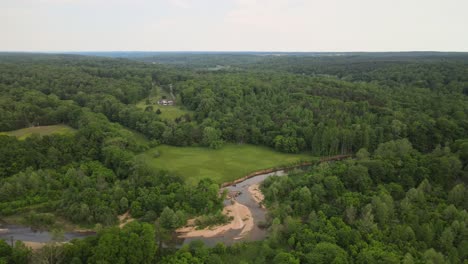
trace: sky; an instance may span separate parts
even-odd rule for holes
[[[468,51],[468,0],[0,0],[0,51],[286,51],[302,51],[306,52],[337,51]]]

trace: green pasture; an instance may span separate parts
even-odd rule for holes
[[[221,183],[234,180],[258,170],[287,165],[301,161],[310,160],[314,158],[310,155],[306,154],[288,154],[277,152],[269,148],[265,147],[244,144],[240,145],[234,144],[228,144],[217,150],[207,148],[197,147],[177,147],[164,145],[148,150],[139,157],[145,159],[148,164],[156,169],[162,169],[174,172],[182,177],[188,182],[195,185],[199,180],[205,177],[212,178],[216,183]]]

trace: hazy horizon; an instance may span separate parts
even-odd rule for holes
[[[75,54],[90,53],[197,53],[201,54],[208,53],[328,53],[332,54],[347,53],[468,53],[468,49],[467,51],[450,50],[448,51],[438,50],[397,50],[391,51],[387,50],[377,51],[368,51],[364,50],[356,51],[346,51],[348,50],[340,51],[294,51],[272,50],[204,50],[54,50],[47,51],[33,50],[0,50],[0,53],[32,53],[55,54],[70,54],[77,53]]]
[[[415,0],[411,1],[391,0],[334,0],[328,1],[302,0],[127,0],[5,0],[0,3],[0,30],[3,40],[0,44],[0,51],[7,52],[223,52],[409,52],[414,51],[431,52],[468,52],[468,37],[466,33],[468,1],[460,0]]]

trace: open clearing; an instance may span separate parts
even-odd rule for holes
[[[0,132],[0,135],[4,135],[15,136],[19,139],[21,140],[26,138],[34,134],[37,134],[41,136],[49,135],[54,134],[61,134],[74,133],[75,131],[76,130],[66,125],[60,124],[62,125],[37,126],[33,127],[20,129],[12,131],[4,132]]]
[[[179,117],[181,117],[187,114],[191,115],[191,112],[187,110],[182,109],[178,106],[177,105],[169,106],[158,105],[157,102],[159,99],[155,97],[151,97],[148,99],[150,103],[148,105],[146,99],[137,103],[137,107],[143,110],[145,110],[147,106],[151,106],[153,107],[153,111],[156,112],[159,108],[161,112],[160,117],[163,119],[170,120],[174,120]]]
[[[232,181],[258,170],[286,165],[301,161],[307,161],[314,158],[308,154],[288,154],[277,152],[269,148],[245,144],[240,145],[234,144],[228,144],[217,150],[199,147],[178,147],[163,145],[157,147],[149,150],[139,157],[146,159],[147,163],[157,169],[162,169],[174,172],[183,177],[188,183],[195,184],[201,179],[207,177],[212,179],[217,183]],[[160,157],[155,157],[155,152],[159,152]]]
[[[160,117],[167,120],[174,120],[179,117],[181,117],[187,114],[191,115],[191,111],[185,110],[178,104],[178,100],[176,98],[176,105],[160,105],[156,102],[164,97],[168,99],[173,99],[171,95],[160,87],[156,86],[153,91],[150,97],[139,102],[135,105],[140,109],[145,110],[148,106],[152,106],[155,113],[159,108],[161,112]]]

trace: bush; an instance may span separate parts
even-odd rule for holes
[[[222,214],[222,212],[217,212],[217,213],[209,215],[204,215],[200,217],[198,217],[195,221],[197,228],[201,229],[212,226],[225,224],[230,222],[233,218],[226,215]]]
[[[55,217],[53,214],[49,213],[34,213],[34,212],[30,214],[25,218],[28,225],[37,228],[45,227],[53,225],[55,222]]]
[[[153,157],[156,158],[160,157],[160,152],[157,150],[156,149],[153,153]]]

